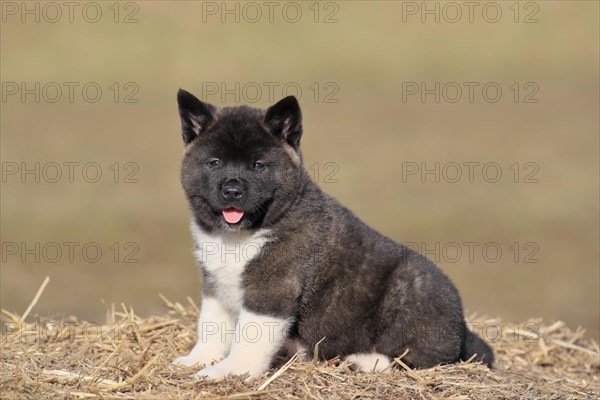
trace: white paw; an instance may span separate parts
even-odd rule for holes
[[[174,365],[178,365],[190,367],[199,364],[199,360],[195,357],[185,356],[180,356],[182,357],[178,357],[171,363]]]
[[[190,367],[195,366],[200,366],[204,365],[208,366],[222,358],[215,355],[208,354],[204,353],[198,354],[193,354],[193,353],[186,356],[177,357],[171,364]]]
[[[218,381],[218,380],[222,380],[228,375],[232,372],[224,367],[221,362],[214,365],[204,368],[195,374],[197,379],[206,379]]]
[[[234,365],[226,359],[212,366],[205,367],[196,374],[196,378],[200,379],[221,380],[230,375],[247,375],[245,379],[246,381],[257,378],[266,372],[267,368],[261,368],[258,366],[252,366]]]
[[[356,353],[347,356],[345,360],[351,364],[354,369],[360,371],[369,373],[372,372],[381,372],[385,370],[386,374],[391,372],[391,368],[386,370],[386,369],[390,363],[390,359],[388,356],[378,353]]]

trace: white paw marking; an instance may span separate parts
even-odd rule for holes
[[[269,364],[265,365],[261,365],[255,362],[250,362],[249,364],[241,363],[237,365],[233,365],[233,361],[230,359],[226,359],[214,365],[203,368],[195,375],[197,379],[205,379],[217,381],[224,380],[227,376],[238,375],[247,375],[246,380],[251,380],[260,377],[263,373],[267,371]]]
[[[174,365],[179,365],[189,367],[195,366],[195,365],[199,364],[199,360],[197,360],[193,357],[187,356],[180,356],[175,359],[172,363]]]
[[[246,380],[254,379],[262,375],[267,370],[257,365],[248,366],[243,364],[234,365],[232,359],[226,359],[214,365],[203,368],[195,375],[197,379],[205,379],[217,381],[224,380],[227,376],[236,375],[242,375],[247,374]]]
[[[351,354],[344,359],[349,362],[355,366],[359,370],[363,372],[380,372],[386,368],[390,363],[390,358],[384,354],[376,353],[358,353],[354,354]],[[389,372],[392,370],[390,368],[385,372]]]
[[[219,363],[218,364],[204,368],[195,374],[196,379],[204,379],[213,380],[217,381],[222,380],[232,372],[227,370]]]
[[[229,355],[223,360],[213,366],[209,366],[201,370],[195,375],[199,378],[206,378],[219,381],[228,375],[241,375],[248,374],[247,380],[257,378],[267,371],[274,355],[282,346],[290,324],[288,320],[270,316],[261,315],[242,309],[235,331],[235,337],[232,343]]]
[[[173,365],[177,365],[189,367],[200,366],[208,366],[214,363],[219,361],[222,357],[214,357],[210,355],[206,354],[194,354],[190,353],[189,355],[177,357],[172,363]]]

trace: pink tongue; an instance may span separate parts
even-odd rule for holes
[[[224,218],[228,223],[233,224],[239,222],[242,218],[244,214],[244,212],[233,208],[229,208],[222,211]]]

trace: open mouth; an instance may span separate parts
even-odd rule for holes
[[[232,208],[228,208],[223,210],[222,209],[222,214],[225,220],[228,224],[236,224],[240,222],[244,215],[244,211],[238,209]]]
[[[273,200],[269,199],[259,205],[245,205],[243,210],[238,206],[224,205],[228,208],[221,208],[221,207],[213,209],[220,225],[236,230],[241,229],[248,229],[254,226],[260,226]]]

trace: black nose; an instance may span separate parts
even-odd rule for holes
[[[243,190],[242,185],[240,181],[236,179],[229,179],[223,186],[222,190],[223,196],[227,199],[240,199],[243,195]]]

